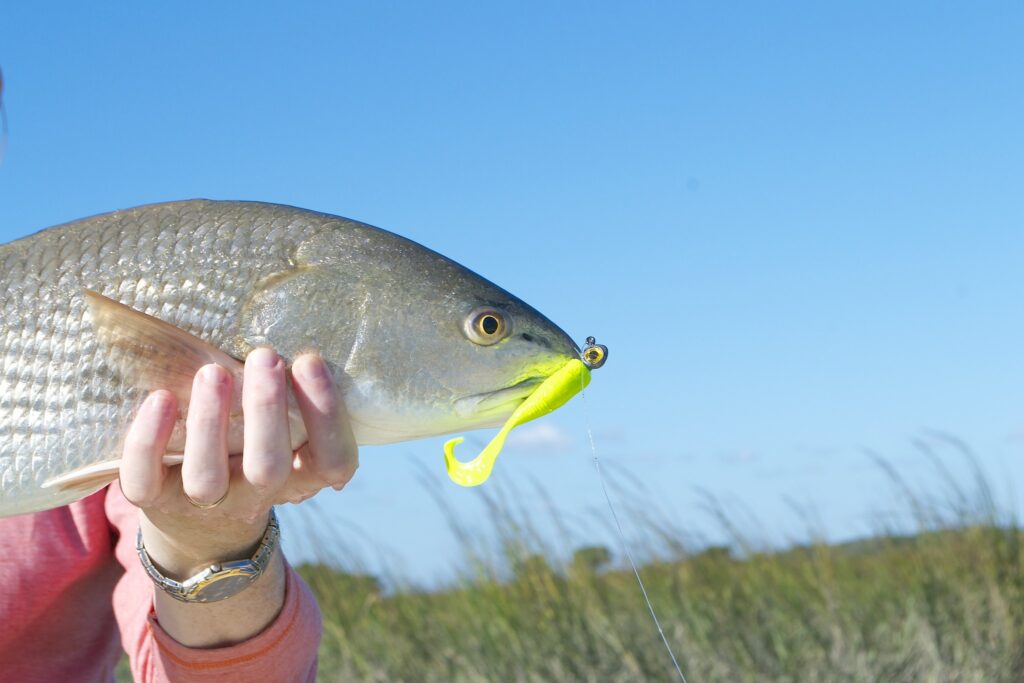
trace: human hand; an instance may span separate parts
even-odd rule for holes
[[[244,370],[242,407],[245,418],[243,454],[228,456],[228,415],[232,393],[232,377],[228,371],[214,364],[203,367],[195,377],[188,411],[183,465],[169,468],[161,462],[179,414],[176,399],[169,391],[155,391],[145,400],[127,434],[120,479],[125,497],[143,511],[140,521],[147,550],[153,561],[171,578],[184,579],[214,562],[242,559],[251,556],[265,530],[270,507],[275,503],[303,501],[328,485],[340,490],[352,477],[358,464],[357,447],[343,405],[326,364],[314,354],[297,357],[292,365],[292,387],[309,439],[297,452],[292,452],[287,415],[287,386],[283,360],[270,349],[261,348],[249,353]]]

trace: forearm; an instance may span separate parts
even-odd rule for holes
[[[114,593],[114,607],[120,628],[123,647],[129,656],[134,680],[147,683],[222,683],[226,680],[259,680],[265,683],[292,683],[315,680],[317,650],[322,630],[320,614],[313,596],[283,555],[278,555],[274,571],[282,571],[284,576],[284,603],[276,617],[260,629],[255,618],[245,611],[223,616],[231,622],[250,627],[253,637],[222,647],[190,647],[182,643],[190,641],[187,632],[205,627],[206,615],[180,622],[187,630],[173,635],[164,628],[164,622],[171,624],[174,616],[157,617],[157,591],[139,559],[135,546],[140,512],[125,500],[118,486],[113,486],[107,495],[107,514],[118,536],[116,556],[126,570]],[[241,593],[237,598],[256,596],[248,592],[260,590],[269,573]],[[231,636],[227,643],[243,637],[240,632]],[[251,548],[243,548],[239,557],[246,557]],[[180,607],[203,607],[197,604]]]
[[[285,598],[285,576],[283,556],[279,549],[274,551],[265,570],[255,581],[233,596],[213,602],[181,602],[159,587],[154,587],[154,607],[157,619],[164,631],[184,646],[198,648],[224,647],[244,641],[258,634],[278,616]],[[234,561],[252,556],[260,542],[223,546],[223,536],[203,544],[202,539],[193,539],[186,545],[169,538],[154,527],[146,515],[139,515],[144,541],[150,559],[166,578],[182,581],[215,563]],[[261,527],[252,526],[242,537],[262,535]]]

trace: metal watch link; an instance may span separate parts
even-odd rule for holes
[[[280,530],[276,512],[271,508],[267,529],[254,555],[249,559],[211,564],[208,568],[181,582],[165,577],[153,564],[144,546],[141,527],[138,532],[136,547],[141,563],[151,578],[158,587],[179,601],[193,603],[203,603],[219,601],[236,595],[258,579],[266,569],[273,554],[279,544]]]

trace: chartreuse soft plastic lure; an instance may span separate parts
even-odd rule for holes
[[[457,484],[468,487],[480,485],[488,478],[509,433],[517,426],[547,414],[557,409],[582,390],[590,382],[590,368],[579,359],[572,359],[550,376],[532,392],[512,414],[498,433],[478,456],[469,462],[460,462],[454,455],[454,447],[463,441],[462,437],[452,439],[445,443],[444,448],[446,463],[449,476]],[[584,351],[584,357],[592,368],[599,366],[590,363],[591,359]]]

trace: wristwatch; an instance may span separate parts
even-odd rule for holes
[[[258,579],[266,569],[274,552],[279,545],[280,531],[276,512],[271,508],[267,529],[254,555],[249,559],[213,564],[195,575],[181,582],[165,577],[153,564],[144,546],[141,527],[138,532],[136,547],[141,563],[155,584],[164,591],[179,601],[193,603],[203,603],[219,601],[236,595]]]

